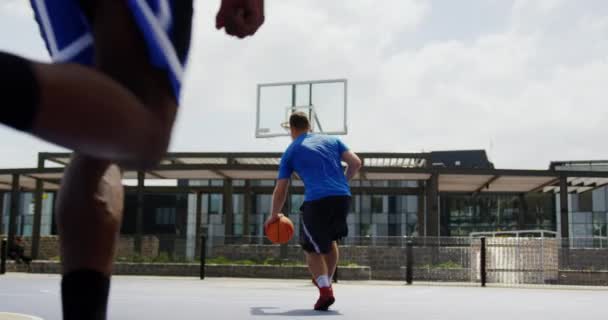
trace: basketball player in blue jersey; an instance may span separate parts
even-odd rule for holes
[[[122,218],[123,196],[121,167],[144,169],[156,166],[167,150],[179,100],[181,84],[189,49],[193,9],[191,0],[30,0],[53,64],[32,61],[0,51],[0,90],[3,100],[0,110],[0,123],[76,151],[64,175],[56,209],[62,259],[62,298],[64,319],[105,319],[113,258]],[[230,35],[242,38],[253,35],[264,21],[263,0],[223,0],[216,18],[216,27]]]
[[[313,309],[326,311],[335,301],[331,281],[338,262],[339,254],[336,241],[348,235],[347,216],[350,207],[351,195],[348,181],[354,177],[361,168],[361,161],[357,155],[346,147],[338,138],[326,135],[310,133],[310,123],[305,113],[297,112],[290,116],[289,123],[290,134],[293,140],[281,158],[278,177],[272,199],[271,215],[266,221],[264,227],[280,218],[282,208],[286,199],[289,180],[293,172],[297,173],[304,183],[305,197],[301,210],[300,243],[306,254],[307,263],[315,283],[319,289],[319,297]],[[341,164],[342,160],[348,165],[345,173]]]

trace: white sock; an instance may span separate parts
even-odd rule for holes
[[[316,279],[317,285],[320,287],[318,288],[330,287],[330,284],[329,279],[327,275],[321,275]]]

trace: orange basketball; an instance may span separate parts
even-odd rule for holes
[[[293,237],[294,233],[294,226],[291,220],[284,216],[278,220],[268,225],[266,229],[265,228],[265,233],[267,237],[271,242],[279,244],[283,244],[288,242]]]

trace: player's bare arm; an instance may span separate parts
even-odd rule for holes
[[[346,176],[349,181],[357,174],[362,166],[362,162],[360,159],[354,152],[350,151],[345,151],[342,155],[342,161],[344,161],[347,165],[347,167]]]
[[[286,200],[289,181],[288,179],[278,179],[275,188],[273,192],[272,200],[271,215],[269,216],[264,224],[264,227],[280,219],[282,215],[280,212]]]

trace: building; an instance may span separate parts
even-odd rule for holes
[[[593,237],[606,246],[608,210],[608,162],[597,161],[579,162],[553,162],[547,170],[510,170],[496,169],[483,150],[420,153],[359,153],[365,164],[360,174],[351,182],[353,194],[352,212],[348,219],[351,239],[363,237],[438,236],[466,236],[475,231],[525,230],[538,229],[557,231],[562,237]],[[122,232],[137,237],[151,233],[162,238],[161,245],[175,248],[176,241],[184,244],[181,253],[192,257],[199,236],[234,238],[250,237],[262,241],[262,224],[269,212],[272,191],[281,153],[170,153],[158,168],[145,172],[126,171],[125,176],[126,193],[125,214]],[[0,234],[32,236],[34,250],[40,235],[56,234],[53,216],[53,204],[63,170],[71,158],[68,153],[40,153],[38,169],[0,169]],[[293,179],[285,211],[299,228],[299,208],[303,200],[303,187],[301,181]]]

